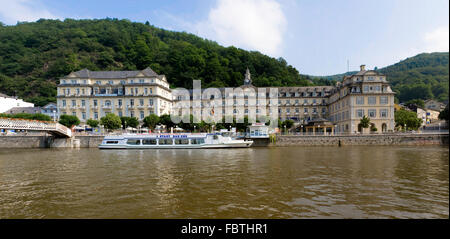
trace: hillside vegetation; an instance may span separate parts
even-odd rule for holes
[[[194,35],[182,32],[173,32],[154,27],[147,23],[134,23],[127,20],[108,19],[96,20],[79,20],[67,19],[63,21],[57,20],[41,20],[31,23],[19,23],[14,26],[5,26],[0,23],[0,92],[18,96],[41,106],[49,102],[55,101],[57,83],[59,78],[75,71],[85,68],[92,70],[140,70],[149,66],[159,74],[165,74],[172,87],[183,87],[190,88],[194,79],[202,80],[202,87],[215,87],[238,86],[242,85],[245,71],[248,66],[252,74],[253,84],[257,86],[304,86],[313,84],[306,77],[300,75],[298,71],[281,58],[277,59],[269,57],[258,52],[251,52],[233,47],[223,47],[214,42],[200,38]]]
[[[172,87],[180,87],[191,88],[193,79],[202,80],[202,87],[236,87],[242,85],[246,67],[250,68],[254,86],[287,86],[334,85],[344,74],[325,77],[315,77],[302,75],[282,58],[277,59],[252,51],[247,51],[233,47],[224,47],[214,42],[183,32],[173,32],[154,27],[147,23],[136,23],[125,20],[112,19],[90,20],[42,20],[30,23],[19,23],[13,26],[6,26],[0,23],[0,92],[20,97],[39,106],[55,101],[56,89],[60,77],[84,68],[91,70],[140,70],[149,66],[159,74],[165,74]],[[433,98],[442,101],[448,100],[448,53],[434,53],[432,54],[423,54],[407,59],[396,64],[379,70],[387,75],[397,93],[396,97],[402,102],[414,99],[426,99]]]

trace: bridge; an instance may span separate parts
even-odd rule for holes
[[[72,137],[72,131],[67,127],[56,122],[42,121],[34,120],[18,119],[4,118],[0,118],[0,129],[18,130],[37,131],[42,131],[47,132],[57,137],[64,137],[68,138]]]

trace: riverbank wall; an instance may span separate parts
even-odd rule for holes
[[[386,134],[375,135],[357,135],[335,136],[277,136],[273,142],[267,145],[268,146],[284,147],[291,146],[338,146],[361,145],[411,145],[415,146],[426,145],[449,145],[449,134],[394,134],[390,135]]]
[[[362,145],[414,145],[418,146],[423,145],[449,145],[449,134],[415,134],[387,135],[381,134],[379,135],[359,135],[337,136],[276,136],[272,143],[269,139],[255,140],[253,147],[278,147],[301,146],[339,146]],[[101,142],[104,136],[77,136],[70,138],[56,138],[50,135],[35,135],[31,136],[0,136],[0,148],[96,148]]]

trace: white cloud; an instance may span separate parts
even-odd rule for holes
[[[218,0],[216,6],[210,10],[207,21],[198,22],[195,26],[197,32],[207,38],[215,40],[224,45],[228,46],[232,45],[251,50],[257,50],[269,55],[274,56],[281,54],[283,41],[283,36],[286,28],[287,22],[284,14],[279,3],[274,0]]]
[[[428,52],[448,52],[449,50],[449,26],[444,26],[438,28],[431,32],[426,33],[424,39],[426,43],[426,47],[425,51]]]
[[[35,1],[29,0],[0,0],[0,19],[3,23],[11,25],[17,23],[17,21],[35,21],[41,18],[53,19],[60,18],[53,14],[48,10],[39,1],[33,0]]]

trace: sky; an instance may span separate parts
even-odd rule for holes
[[[247,50],[258,51],[275,58],[282,57],[291,65],[298,69],[301,74],[318,75],[331,75],[357,70],[362,63],[369,69],[384,67],[424,52],[449,52],[449,0],[282,0],[162,0],[63,0],[0,0],[0,22],[11,26],[20,21],[35,21],[41,18],[60,19],[70,18],[74,19],[111,18],[127,19],[137,22],[149,21],[152,25],[169,30],[190,32],[204,38],[213,40],[224,46],[234,46]]]

